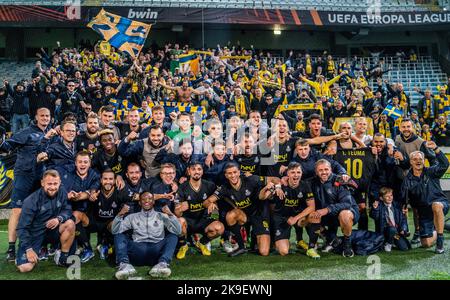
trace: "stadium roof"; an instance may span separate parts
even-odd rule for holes
[[[359,0],[261,0],[178,0],[174,1],[162,0],[111,0],[107,1],[89,0],[80,1],[82,6],[123,6],[146,7],[178,7],[201,8],[244,8],[267,9],[295,9],[300,10],[311,9],[327,11],[364,11],[368,9],[380,9],[380,11],[441,11],[444,7],[448,9],[450,0],[420,0],[374,0],[372,4],[368,4],[369,1]],[[0,5],[32,5],[55,6],[64,6],[73,3],[73,1],[44,1],[24,0],[20,1],[12,0],[0,0]]]

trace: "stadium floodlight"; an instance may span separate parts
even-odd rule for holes
[[[281,35],[281,30],[277,29],[274,29],[274,35]]]

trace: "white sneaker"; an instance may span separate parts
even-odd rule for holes
[[[232,246],[234,245],[229,241],[224,241],[223,246],[224,251],[228,254],[234,251],[236,249]]]
[[[385,253],[386,252],[391,252],[392,250],[392,244],[386,243],[384,246]]]
[[[326,245],[326,246],[322,248],[321,252],[326,253],[327,253],[331,252],[334,248],[330,245]]]
[[[125,280],[129,278],[131,276],[137,273],[136,272],[135,268],[130,264],[128,263],[120,263],[119,270],[115,273],[115,277],[119,280]]]
[[[149,275],[153,277],[169,277],[171,274],[171,270],[166,262],[159,262],[157,265],[153,266],[151,270],[149,271]]]

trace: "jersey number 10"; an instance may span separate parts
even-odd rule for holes
[[[363,167],[363,163],[361,159],[353,159],[353,160],[349,158],[343,162],[346,164],[347,173],[354,179],[359,179],[362,177]]]

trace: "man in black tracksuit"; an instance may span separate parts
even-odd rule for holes
[[[311,180],[311,186],[316,202],[316,211],[311,214],[312,219],[320,219],[323,227],[327,226],[326,237],[328,246],[324,249],[328,251],[332,250],[338,227],[341,227],[344,235],[343,246],[343,257],[352,257],[354,253],[351,246],[351,236],[353,224],[357,223],[359,219],[359,210],[357,205],[349,190],[336,181],[336,175],[331,172],[331,163],[323,158],[316,163],[316,177]]]
[[[449,209],[448,201],[440,185],[440,179],[445,173],[449,166],[449,161],[443,152],[438,148],[434,142],[430,141],[424,145],[436,154],[436,161],[428,168],[424,167],[425,157],[423,153],[419,151],[410,152],[410,160],[411,168],[403,182],[401,190],[404,205],[410,204],[413,208],[417,209],[420,232],[420,240],[423,247],[431,247],[435,241],[437,241],[435,251],[438,255],[444,253],[444,238],[443,234],[444,226],[444,219]],[[437,238],[435,231],[437,232]]]
[[[67,259],[70,250],[73,253],[75,249],[73,242],[75,235],[75,225],[72,219],[71,221],[72,211],[67,199],[67,193],[65,189],[61,187],[61,180],[58,172],[54,170],[49,170],[44,173],[43,178],[41,182],[42,188],[38,190],[25,199],[17,228],[17,231],[20,242],[18,248],[16,264],[20,272],[29,272],[34,268],[38,261],[38,253],[44,241],[54,244],[61,244],[60,249],[55,256],[56,265],[67,266]]]
[[[14,92],[8,82],[9,81],[4,81],[5,86],[8,94],[13,98],[13,104],[11,108],[12,121],[11,119],[12,133],[14,134],[25,128],[29,124],[30,120],[29,111],[29,92],[25,90],[25,88],[23,84],[19,82],[15,87]]]

